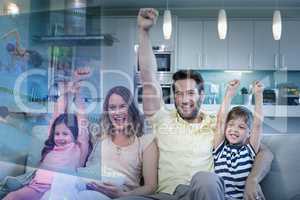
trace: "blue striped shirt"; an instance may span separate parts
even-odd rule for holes
[[[230,145],[226,140],[216,148],[213,152],[215,169],[215,173],[222,177],[224,181],[225,185],[225,196],[238,199],[243,199],[243,196],[245,185],[246,180],[250,172],[256,155],[254,150],[250,144],[240,145]]]

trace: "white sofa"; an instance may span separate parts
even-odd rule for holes
[[[272,135],[264,135],[263,142],[270,148],[274,155],[274,159],[272,163],[271,169],[269,173],[266,178],[262,182],[262,188],[267,200],[300,200],[300,134],[276,134]]]
[[[270,172],[262,183],[262,188],[267,200],[300,200],[300,135],[292,134],[277,134],[275,135],[265,135],[263,141],[271,150],[274,154],[274,158]],[[40,152],[47,134],[47,126],[37,126],[33,128],[31,136],[29,134],[25,134],[10,126],[0,123],[0,150],[1,154],[0,165],[0,180],[9,175],[14,176],[22,174],[27,171],[30,171],[37,166],[40,158]]]
[[[31,142],[31,136],[23,130],[23,131],[4,123],[0,122],[0,180],[1,180],[8,175],[17,175],[21,174],[25,172],[25,165],[28,153],[28,148]]]

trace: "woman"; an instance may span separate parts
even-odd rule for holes
[[[125,196],[151,194],[155,191],[157,184],[157,169],[158,151],[152,134],[144,134],[143,130],[144,122],[142,117],[134,101],[133,96],[126,87],[118,86],[111,89],[106,96],[103,107],[103,115],[100,123],[101,129],[101,133],[98,137],[92,153],[87,163],[87,168],[91,168],[101,162],[102,170],[102,174],[108,169],[117,173],[123,175],[125,182],[121,187],[108,182],[102,181],[101,183],[91,182],[87,183],[88,190],[83,191],[79,193],[79,199],[109,199]],[[142,179],[144,183],[141,185]]]

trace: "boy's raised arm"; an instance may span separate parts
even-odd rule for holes
[[[257,154],[258,151],[260,146],[261,138],[263,115],[262,107],[263,101],[263,86],[261,82],[257,81],[255,81],[253,85],[253,90],[255,98],[255,99],[254,118],[253,123],[252,131],[250,135],[250,143],[254,149]]]
[[[230,107],[232,99],[233,98],[240,83],[240,81],[238,80],[233,80],[228,83],[228,84],[225,95],[218,113],[217,116],[217,126],[216,133],[214,139],[214,149],[215,149],[223,142],[225,135],[224,137],[225,127],[225,123],[228,111]]]

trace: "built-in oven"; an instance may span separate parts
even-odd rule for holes
[[[167,50],[163,48],[157,47],[153,47],[153,51],[156,59],[157,65],[156,73],[157,72],[166,73],[173,72],[174,60],[173,55],[171,50]],[[140,67],[138,63],[138,58],[137,61],[137,72],[141,71],[140,70]]]
[[[163,100],[165,104],[173,104],[174,102],[172,87],[172,73],[156,73],[156,77],[159,83],[160,83],[160,88],[161,86]],[[135,90],[136,99],[139,104],[143,104],[142,103],[143,88],[140,79],[140,75],[141,74],[137,73],[135,79]]]
[[[172,90],[172,86],[169,84],[161,84],[162,94],[164,103],[167,104],[172,104],[173,102]],[[142,104],[142,101],[143,89],[142,85],[138,85],[137,88],[137,102],[140,104]]]

